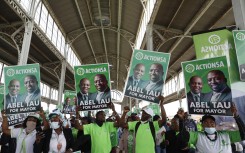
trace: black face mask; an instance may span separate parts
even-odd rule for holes
[[[101,127],[103,125],[104,121],[100,121],[96,119],[95,122],[97,125]]]

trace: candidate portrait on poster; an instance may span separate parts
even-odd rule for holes
[[[65,114],[75,113],[76,109],[75,111],[76,107],[77,99],[76,92],[74,91],[69,90],[65,90],[64,94],[64,98],[63,111]]]
[[[31,112],[35,112],[39,110],[41,106],[41,102],[40,83],[40,69],[39,64],[28,64],[30,65],[14,66],[9,66],[4,68],[5,82],[6,88],[5,86],[4,103],[5,101],[4,106],[7,114],[15,114]]]
[[[224,56],[220,57],[212,58],[208,59],[196,60],[184,62],[182,64],[182,68],[184,73],[186,93],[188,108],[189,114],[203,114],[222,115],[229,116],[231,115],[230,108],[232,104],[232,97],[230,85],[230,82],[226,58],[227,57]]]
[[[170,55],[171,54],[151,51],[141,50],[134,50],[131,61],[130,68],[126,84],[125,85],[124,91],[124,95],[130,97],[151,102],[158,103],[159,101],[158,96],[163,95],[163,91],[164,81],[166,77],[166,72],[167,72]]]
[[[88,65],[76,66],[74,67],[76,74],[75,73],[76,87],[77,99],[77,103],[83,111],[88,110],[104,109],[108,108],[108,105],[111,101],[110,77],[109,74],[109,66],[106,62],[101,64],[94,64]]]

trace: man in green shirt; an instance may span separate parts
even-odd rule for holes
[[[112,149],[110,137],[110,133],[115,132],[117,131],[116,127],[118,127],[119,116],[117,114],[114,107],[113,103],[110,104],[111,108],[114,114],[116,114],[116,122],[106,122],[105,117],[106,116],[104,111],[100,111],[96,113],[96,118],[95,123],[88,124],[84,125],[80,125],[78,121],[78,118],[76,119],[75,126],[78,130],[84,130],[84,135],[88,134],[89,135],[91,136],[91,140],[92,144],[91,149],[91,153],[109,153],[111,150]],[[78,113],[78,109],[76,112],[78,117],[79,117]]]
[[[121,125],[131,130],[135,131],[136,135],[135,153],[155,153],[155,141],[154,139],[156,131],[158,131],[161,126],[166,122],[166,114],[165,110],[163,106],[164,97],[160,96],[159,96],[161,112],[161,120],[155,121],[153,123],[154,128],[153,130],[155,131],[152,131],[151,127],[152,121],[150,124],[150,121],[154,114],[153,115],[153,110],[150,108],[146,108],[142,110],[142,114],[141,121],[139,121],[129,122],[127,124]],[[120,123],[125,123],[124,120],[123,116]]]

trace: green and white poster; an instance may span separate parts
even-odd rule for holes
[[[205,59],[182,62],[182,68],[184,76],[186,93],[188,108],[189,114],[205,114],[232,116],[230,109],[232,105],[232,97],[230,85],[230,81],[227,62],[225,55],[220,57]]]
[[[4,85],[0,85],[0,110],[3,110],[4,94]]]
[[[157,52],[153,51],[141,50],[134,50],[131,61],[131,63],[127,79],[127,81],[125,84],[124,92],[125,96],[156,103],[159,103],[159,99],[157,98],[159,95],[163,95],[163,87],[168,69],[169,60],[170,58],[170,54],[168,53]]]
[[[238,111],[239,115],[245,123],[245,82],[241,81],[240,78],[236,52],[235,48],[233,35],[232,32],[227,29],[223,28],[224,29],[219,29],[206,32],[200,33],[193,35],[193,39],[195,47],[196,54],[198,59],[202,59],[206,58],[217,57],[223,55],[225,55],[227,59],[228,67],[229,71],[230,79],[232,94],[232,99],[235,104]]]
[[[40,83],[40,69],[39,64],[28,64],[30,65],[16,66],[12,66],[4,67],[5,89],[5,102],[4,107],[7,115],[8,114],[16,114],[30,112],[35,112],[40,110],[41,104]]]
[[[66,90],[64,93],[64,99],[63,112],[66,114],[75,113],[76,109],[75,111],[76,107],[76,100],[77,100],[76,96],[76,92],[74,91]]]
[[[75,82],[77,97],[77,105],[81,106],[81,110],[85,111],[88,110],[95,110],[108,108],[108,105],[111,101],[110,77],[109,69],[109,65],[108,63],[105,63],[101,64],[96,64],[77,66],[74,67],[75,73]]]
[[[240,73],[240,79],[243,81],[245,81],[245,59],[244,61],[245,57],[245,30],[234,30],[233,33],[234,41],[236,49],[237,58],[239,71]]]

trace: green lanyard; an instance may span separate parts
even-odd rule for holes
[[[23,149],[23,153],[26,153],[26,144],[25,140],[28,135],[26,135],[23,139],[21,145],[21,150],[19,151],[22,151]],[[22,135],[23,129],[22,127],[21,130],[21,131],[18,137],[18,141],[19,140],[21,133]]]

